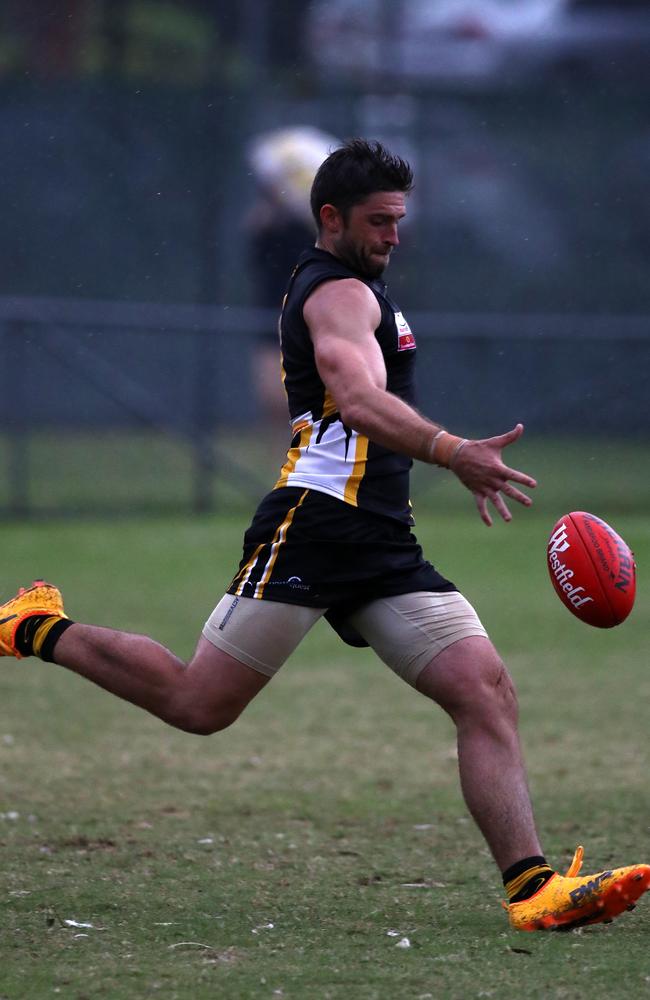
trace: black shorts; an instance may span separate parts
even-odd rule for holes
[[[456,586],[439,574],[423,556],[422,550],[407,523],[357,508],[317,491],[295,487],[285,487],[272,491],[262,501],[244,538],[244,551],[238,572],[228,589],[229,594],[330,609],[326,617],[342,636],[351,641],[338,626],[347,616],[367,603],[380,598],[419,591],[452,592]]]

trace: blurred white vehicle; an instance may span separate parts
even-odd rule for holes
[[[421,80],[478,85],[493,80],[515,82],[539,73],[562,69],[607,70],[608,59],[637,55],[639,64],[647,67],[650,44],[650,8],[643,4],[631,9],[618,4],[585,6],[566,0],[315,0],[308,24],[308,47],[314,63],[326,74],[347,78]]]

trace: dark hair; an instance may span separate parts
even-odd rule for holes
[[[333,204],[341,213],[345,221],[351,207],[364,201],[368,195],[381,191],[400,191],[408,194],[413,185],[413,171],[407,162],[389,151],[377,141],[370,141],[360,138],[351,138],[329,155],[318,169],[312,185],[310,199],[311,207],[317,226],[321,229],[320,210],[324,204]]]

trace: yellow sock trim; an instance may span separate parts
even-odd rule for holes
[[[529,881],[537,875],[549,873],[552,869],[547,865],[538,865],[527,870],[508,882],[505,887],[506,892],[509,900],[516,896],[524,887]]]
[[[61,615],[54,615],[49,617],[40,624],[35,633],[32,644],[33,656],[40,656],[43,643],[48,634],[54,625],[61,619]]]

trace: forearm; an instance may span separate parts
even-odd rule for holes
[[[414,408],[396,396],[384,390],[377,388],[350,401],[340,412],[344,423],[377,444],[420,461],[448,467],[452,462],[459,446],[464,441],[445,431],[437,424],[418,413]]]

